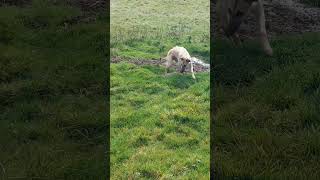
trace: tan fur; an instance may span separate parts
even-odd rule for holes
[[[192,59],[192,58],[186,49],[182,47],[176,46],[175,47],[169,50],[165,59],[166,59],[166,68],[165,72],[167,75],[169,68],[173,65],[173,61],[177,62],[180,66],[181,71],[183,74],[184,68],[188,65],[190,65],[190,70],[192,74],[193,79],[195,79],[195,77],[193,69],[193,63],[191,63]]]
[[[258,38],[262,48],[266,54],[272,56],[273,52],[268,39],[265,24],[265,17],[262,0],[217,0],[217,15],[218,25],[221,29],[223,31],[237,44],[241,43],[240,42],[238,35],[236,31],[239,26],[248,13],[253,13],[257,19],[258,33]]]

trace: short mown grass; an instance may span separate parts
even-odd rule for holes
[[[243,48],[235,48],[225,41],[216,40],[213,48],[216,53],[214,79],[215,84],[213,88],[215,96],[216,109],[214,118],[213,157],[217,176],[223,178],[229,176],[274,179],[316,179],[320,176],[319,165],[320,145],[319,141],[320,137],[319,131],[320,125],[320,72],[320,55],[319,51],[320,33],[308,33],[303,35],[277,37],[271,42],[275,53],[273,57],[265,57],[257,47],[255,43],[247,42]]]
[[[57,5],[53,5],[50,1],[33,1],[31,4],[23,7],[9,6],[0,6],[0,168],[0,178],[41,179],[103,179],[106,175],[106,166],[105,157],[107,133],[105,87],[106,62],[104,57],[107,23],[104,14],[97,16],[97,21],[87,24],[81,23],[65,26],[63,22],[83,14],[78,8],[68,6],[61,2]]]
[[[111,64],[111,147],[111,179],[209,179],[209,150],[209,114],[210,110],[209,89],[209,72],[196,73],[197,80],[193,80],[190,74],[175,74],[164,77],[164,67],[146,65],[138,66],[130,63],[122,62],[115,64]],[[177,45],[185,47],[192,55],[209,62],[210,57],[209,34],[209,1],[197,1],[193,0],[179,1],[141,1],[118,0],[111,2],[111,56],[126,60],[142,59],[146,60],[164,58],[168,50]]]

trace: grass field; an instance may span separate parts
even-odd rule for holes
[[[191,55],[196,56],[208,61],[210,53],[209,54],[210,46],[209,47],[210,38],[209,29],[210,25],[209,16],[210,8],[209,1],[203,0],[197,1],[197,3],[192,3],[196,0],[190,0],[180,1],[176,0],[172,1],[162,1],[158,0],[152,1],[145,1],[139,0],[135,1],[125,0],[112,0],[111,3],[111,39],[110,39],[111,51],[112,56],[119,56],[128,59],[132,58],[149,59],[157,59],[166,55],[167,51],[175,45],[185,46]]]
[[[313,6],[320,7],[320,1],[318,0],[301,0],[302,3],[308,4]]]
[[[172,76],[164,77],[164,68],[157,66],[139,66],[123,62],[111,65],[111,179],[205,179],[209,179],[209,98],[209,73],[196,73],[197,81],[192,80],[191,75],[184,75],[176,74]],[[208,62],[209,58],[209,37],[209,1],[202,0],[198,1],[191,0],[181,1],[145,1],[113,0],[111,4],[111,56],[127,60],[142,59],[158,59],[165,56],[168,50],[174,46],[179,45],[186,47],[192,56],[196,56]]]
[[[212,47],[216,53],[214,77],[215,110],[213,154],[216,173],[218,177],[235,176],[262,179],[315,179],[320,176],[320,135],[319,131],[320,125],[320,55],[319,51],[320,43],[320,33],[309,33],[304,35],[284,36],[273,39],[271,43],[275,53],[273,57],[265,57],[253,42],[247,42],[243,48],[232,48],[227,42],[217,39]]]
[[[7,6],[0,7],[0,179],[12,178],[21,179],[101,179],[106,176],[105,149],[107,134],[105,88],[106,61],[104,56],[106,37],[106,31],[107,23],[103,14],[97,16],[97,21],[88,23],[76,23],[65,27],[62,23],[82,14],[80,10],[74,7],[69,7],[60,2],[56,5],[51,4],[50,1],[34,1],[31,5],[23,7]]]

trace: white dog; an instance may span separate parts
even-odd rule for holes
[[[180,65],[180,71],[182,74],[185,70],[187,65],[190,65],[190,70],[192,74],[192,78],[195,79],[195,77],[193,67],[194,62],[203,66],[209,67],[209,64],[206,64],[202,62],[196,58],[195,57],[191,57],[187,50],[183,47],[175,46],[174,48],[170,49],[168,53],[167,52],[167,57],[165,58],[166,62],[166,68],[165,73],[167,74],[170,67],[172,66],[174,60],[176,62]]]

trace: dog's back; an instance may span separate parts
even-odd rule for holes
[[[183,47],[176,46],[170,50],[169,51],[167,55],[167,58],[170,57],[174,60],[178,60],[182,58],[189,59],[191,59],[191,57],[187,50]]]

